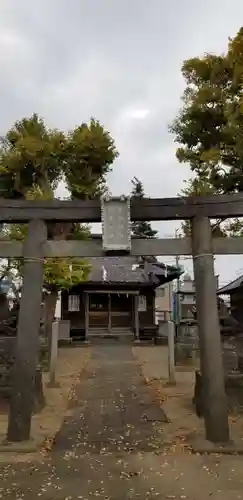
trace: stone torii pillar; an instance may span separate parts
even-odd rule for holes
[[[205,217],[195,217],[192,222],[192,249],[193,255],[194,273],[196,285],[196,306],[199,328],[200,355],[202,379],[203,383],[203,398],[204,412],[206,435],[206,439],[215,443],[227,443],[229,439],[228,410],[228,405],[225,386],[220,331],[216,291],[216,282],[214,272],[214,261],[212,245],[212,231],[209,218]]]
[[[135,341],[138,342],[139,342],[139,327],[140,329],[139,322],[139,296],[137,293],[134,297],[135,311],[134,310],[135,318]]]
[[[85,295],[85,340],[87,343],[88,338],[89,328],[89,294],[86,290]]]

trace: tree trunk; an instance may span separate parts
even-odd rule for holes
[[[7,296],[4,294],[0,294],[0,319],[7,319],[9,312],[9,302]]]
[[[48,344],[48,366],[50,361],[51,347],[52,328],[52,324],[54,320],[56,304],[58,296],[57,290],[52,290],[45,298],[45,333]],[[73,223],[67,223],[59,222],[61,223],[53,222],[48,222],[47,224],[48,238],[55,240],[66,240],[72,229]]]
[[[53,290],[45,298],[45,335],[47,340],[48,346],[48,367],[50,364],[51,347],[52,329],[52,324],[54,320],[56,304],[58,296],[58,292]],[[73,227],[73,222],[47,222],[47,230],[48,238],[54,240],[66,240],[71,231]]]
[[[45,335],[47,340],[48,346],[48,365],[49,365],[51,349],[52,328],[52,324],[54,320],[55,314],[56,303],[58,294],[57,291],[52,290],[50,293],[46,295],[45,300]]]

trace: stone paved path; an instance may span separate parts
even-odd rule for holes
[[[102,345],[94,348],[87,372],[77,387],[75,397],[71,404],[71,411],[57,436],[52,452],[48,458],[41,463],[10,465],[0,470],[0,498],[32,500],[36,498],[47,500],[88,500],[96,498],[104,500],[157,499],[161,500],[170,499],[203,500],[209,498],[215,500],[243,500],[242,457],[197,456],[188,454],[176,454],[163,448],[166,437],[165,414],[153,400],[149,387],[145,383],[138,366],[133,358],[131,346],[118,346]]]
[[[164,413],[155,402],[134,359],[130,345],[102,345],[95,347],[86,374],[77,387],[71,405],[71,416],[68,416],[56,438],[50,458],[42,464],[34,465],[27,471],[22,471],[16,466],[4,470],[0,491],[4,498],[21,498],[22,493],[26,499],[40,496],[46,499],[77,499],[88,499],[93,497],[118,499],[133,498],[133,492],[129,492],[131,479],[140,477],[136,466],[130,466],[129,457],[141,455],[146,452],[159,453],[163,448],[163,427],[166,417]],[[146,498],[148,487],[143,480],[138,488],[137,498]]]
[[[94,350],[88,373],[83,382],[77,387],[76,394],[77,401],[73,400],[73,412],[72,417],[68,418],[57,436],[53,452],[60,452],[69,451],[75,448],[76,452],[83,454],[88,452],[95,453],[153,451],[163,446],[161,435],[156,428],[156,423],[166,422],[166,416],[157,403],[152,401],[152,396],[135,362],[130,346],[123,346],[100,346]]]

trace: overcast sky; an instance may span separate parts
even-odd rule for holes
[[[236,34],[243,19],[243,0],[169,0],[1,0],[0,7],[0,135],[4,134],[14,121],[38,111],[48,125],[66,130],[93,116],[101,121],[115,139],[120,155],[109,178],[109,185],[114,195],[127,193],[131,190],[130,181],[134,174],[143,181],[147,194],[152,197],[176,196],[189,174],[187,167],[179,164],[176,159],[173,138],[168,132],[168,126],[178,111],[184,84],[180,71],[182,60],[208,52],[223,52],[227,46],[228,37]],[[234,278],[243,268],[242,258],[236,257],[222,257],[217,259],[216,268],[222,283]],[[158,225],[161,235],[172,235],[175,225],[167,223]],[[190,267],[187,261],[183,261],[186,267]]]

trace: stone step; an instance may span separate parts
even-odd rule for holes
[[[110,333],[105,329],[89,329],[88,336],[88,337],[101,336],[107,336],[111,337],[120,336],[134,336],[134,333],[129,329],[113,329]]]

